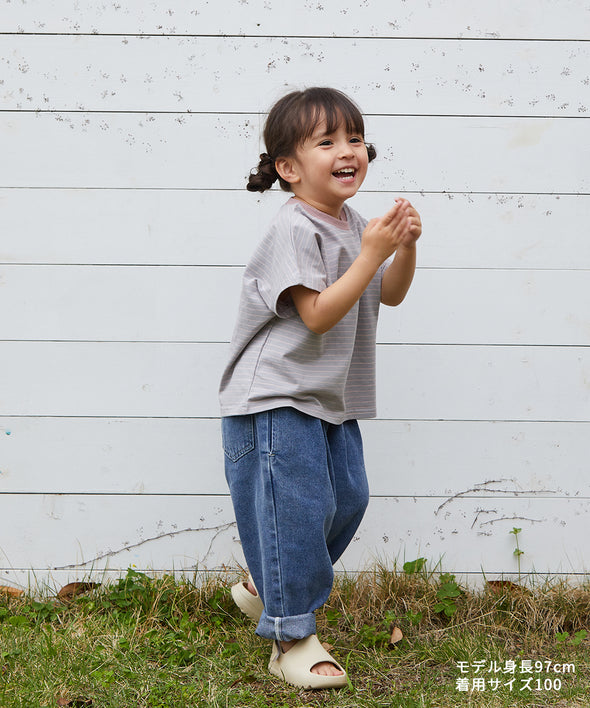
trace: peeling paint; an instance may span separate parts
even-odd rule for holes
[[[435,514],[437,516],[445,506],[456,500],[466,496],[478,493],[499,494],[509,494],[513,496],[549,494],[554,494],[556,490],[541,489],[535,490],[527,490],[503,488],[492,488],[487,485],[498,485],[504,483],[509,483],[516,484],[516,479],[505,479],[491,480],[476,484],[470,488],[459,492],[449,497],[436,509]]]
[[[186,528],[181,530],[168,532],[162,532],[155,536],[132,543],[127,542],[120,548],[103,552],[90,560],[66,565],[55,566],[52,570],[64,570],[89,566],[93,566],[101,561],[115,556],[119,554],[165,538],[173,538],[181,534],[203,532],[215,532],[207,550],[201,561],[204,562],[210,553],[214,542],[220,534],[237,525],[234,521],[216,526],[197,528]],[[143,528],[140,535],[143,535]]]
[[[490,525],[504,521],[510,521],[511,523],[515,521],[526,521],[532,523],[542,523],[548,520],[544,518],[540,519],[531,518],[522,516],[518,516],[514,515],[515,516],[506,517],[506,516],[486,521],[481,523],[481,526]]]

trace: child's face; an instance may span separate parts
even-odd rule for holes
[[[283,167],[286,171],[284,178],[290,183],[294,195],[330,215],[339,218],[342,207],[345,201],[356,194],[366,176],[368,165],[368,155],[363,135],[355,133],[349,133],[342,122],[332,134],[327,134],[325,121],[320,121],[311,137],[307,139],[297,148],[295,156],[277,162],[277,169]]]

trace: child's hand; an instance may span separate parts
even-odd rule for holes
[[[370,258],[382,263],[388,258],[401,246],[411,248],[421,234],[421,221],[418,213],[407,199],[398,199],[393,207],[383,216],[372,219],[364,230],[360,249]]]
[[[402,239],[401,244],[402,246],[413,247],[418,239],[421,235],[422,231],[421,219],[418,213],[409,201],[405,200],[408,206],[407,211],[407,230]]]

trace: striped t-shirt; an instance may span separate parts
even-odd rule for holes
[[[223,375],[220,388],[221,414],[225,416],[247,414],[288,406],[331,423],[339,424],[348,419],[374,417],[376,412],[375,369],[375,343],[383,265],[358,302],[334,327],[324,334],[313,333],[303,322],[288,294],[281,296],[290,286],[301,285],[320,292],[343,275],[360,253],[361,236],[367,221],[346,204],[343,209],[344,220],[339,220],[292,198],[282,206],[256,250],[244,273],[238,317],[231,343],[229,361]]]

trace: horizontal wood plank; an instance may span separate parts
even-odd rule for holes
[[[243,269],[232,267],[33,266],[0,266],[3,308],[0,312],[0,332],[4,340],[51,340],[229,342],[232,333],[238,305]],[[590,345],[590,320],[586,309],[590,290],[588,271],[421,269],[416,274],[413,288],[402,305],[395,308],[381,307],[378,343]]]
[[[0,573],[5,577],[13,570],[35,568],[100,574],[104,568],[123,570],[134,565],[141,568],[172,568],[177,571],[212,570],[244,562],[229,497],[198,497],[44,496],[0,495],[0,531],[3,541],[0,551]],[[434,565],[460,572],[484,572],[488,575],[517,573],[512,528],[521,527],[520,544],[525,553],[520,560],[522,572],[565,573],[587,568],[590,560],[584,534],[589,522],[590,509],[586,499],[508,498],[460,498],[441,508],[443,500],[435,498],[390,498],[372,499],[360,529],[337,567],[357,570],[369,567],[379,560],[391,565],[424,556]],[[8,510],[18,509],[18,516],[6,514]]]
[[[25,418],[0,418],[0,492],[37,493],[124,494],[227,494],[227,487],[224,477],[220,427],[219,419],[119,419],[83,418]]]
[[[241,189],[259,153],[260,116],[246,115],[62,114],[4,113],[0,115],[0,150],[5,157],[0,166],[0,187],[76,187]],[[373,164],[365,183],[365,190],[410,191],[551,193],[590,193],[590,122],[581,118],[561,119],[535,119],[460,117],[373,117],[370,122],[366,137],[377,144],[382,157]],[[571,144],[576,145],[576,153],[572,155]]]
[[[377,398],[379,415],[386,418],[452,420],[500,420],[587,421],[590,408],[590,349],[586,347],[503,347],[407,346],[383,345],[377,350],[378,368],[378,387]]]
[[[5,418],[0,419],[0,492],[27,494],[93,494],[162,495],[226,494],[219,419],[193,419]],[[590,423],[451,421],[421,421],[401,422],[382,420],[361,421],[367,471],[372,496],[434,496],[450,499],[455,495],[483,497],[547,495],[551,496],[590,497],[587,463],[590,453]]]
[[[583,529],[587,527],[590,511],[587,499],[528,498],[524,499],[492,498],[458,499],[440,508],[445,501],[431,498],[400,499],[390,498],[372,501],[358,534],[358,542],[350,547],[346,561],[349,568],[363,568],[376,560],[397,561],[398,567],[408,560],[426,556],[431,567],[440,562],[439,568],[484,573],[488,579],[499,576],[516,578],[518,567],[514,554],[515,538],[510,532],[516,527],[521,529],[519,544],[524,553],[521,557],[521,571],[545,574],[576,572],[588,568],[589,560]]]
[[[442,496],[449,500],[456,496],[476,496],[482,498],[500,496],[571,496],[590,497],[590,482],[588,478],[586,461],[590,454],[590,423],[454,421],[407,421],[372,420],[361,422],[367,471],[369,476],[371,494],[375,496]]]
[[[217,417],[219,413],[217,390],[228,349],[226,344],[2,342],[0,348],[0,415],[6,416]],[[398,420],[462,420],[587,421],[590,407],[590,347],[454,346],[380,345],[377,350],[378,382],[378,417]]]
[[[238,190],[44,189],[0,189],[0,263],[165,265],[245,265],[276,211],[290,196],[276,188],[262,195],[252,195],[243,188]],[[421,214],[424,232],[419,244],[419,267],[467,268],[590,269],[590,240],[586,236],[586,224],[590,223],[590,196],[456,193],[442,194],[405,193]],[[349,202],[367,219],[384,213],[399,193],[363,191]],[[239,214],[239,221],[220,219],[220,214]]]
[[[587,83],[590,48],[587,42],[461,41],[410,39],[303,39],[232,37],[141,37],[33,35],[0,35],[0,56],[5,56],[0,109],[52,111],[230,112],[253,113],[266,111],[279,95],[290,88],[314,85],[331,85],[345,91],[358,102],[366,114],[561,116],[584,116],[590,108],[590,87]]]
[[[35,568],[22,570],[10,569],[0,569],[0,579],[4,585],[20,589],[32,597],[43,600],[54,597],[65,585],[72,582],[87,581],[97,582],[104,586],[114,583],[126,575],[126,570],[115,570],[87,571],[83,569],[53,570]],[[237,564],[231,566],[227,565],[217,570],[199,570],[177,571],[171,568],[139,568],[135,566],[132,570],[140,572],[151,578],[174,577],[177,582],[185,582],[198,587],[211,581],[218,583],[227,588],[245,577],[245,570]],[[456,574],[456,580],[461,586],[477,591],[483,588],[488,579],[507,579],[507,575],[487,576],[479,569],[471,572],[460,572]],[[582,571],[553,572],[550,579],[557,582],[561,580],[574,586],[585,581],[586,573]],[[346,570],[341,567],[334,570],[336,577],[349,579],[355,575],[354,571]],[[524,581],[545,582],[548,578],[542,573],[536,575],[531,573],[524,576]],[[453,569],[437,567],[433,578],[437,578],[439,573],[448,572]],[[509,575],[518,583],[518,575],[513,573]],[[393,563],[385,563],[386,567],[393,567]]]
[[[238,305],[242,268],[215,268],[148,266],[144,267],[73,266],[0,266],[0,281],[7,285],[4,315],[0,315],[0,330],[4,339],[126,341],[229,341]],[[213,300],[217,307],[210,307]]]
[[[575,345],[590,346],[590,322],[586,304],[590,297],[590,285],[587,271],[552,271],[423,269],[417,271],[411,290],[402,304],[395,308],[382,307],[377,337],[379,342],[388,343],[483,344]]]
[[[368,2],[361,0],[324,0],[320,3],[311,3],[306,0],[294,0],[287,4],[274,0],[226,0],[222,3],[199,3],[197,7],[178,0],[162,4],[128,0],[122,3],[85,2],[82,6],[65,0],[46,0],[41,6],[12,2],[3,7],[3,26],[7,32],[64,33],[186,34],[226,34],[329,36],[341,36],[482,37],[583,38],[588,16],[586,5],[575,0],[539,0],[533,5],[500,0],[495,3],[471,3],[466,0],[456,0],[451,7],[443,0],[375,0]]]

